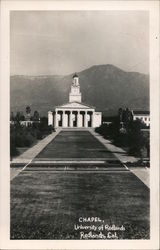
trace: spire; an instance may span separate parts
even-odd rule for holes
[[[78,77],[77,73],[75,73],[72,78],[74,78]]]
[[[75,86],[79,86],[79,78],[77,74],[78,73],[75,73],[72,78],[72,85]]]

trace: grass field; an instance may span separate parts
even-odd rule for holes
[[[98,173],[76,173],[65,172],[61,173],[43,172],[30,172],[24,171],[12,181],[11,186],[11,239],[80,239],[80,230],[74,230],[74,224],[79,224],[78,219],[80,216],[85,217],[100,217],[106,224],[119,226],[123,225],[126,229],[125,231],[117,231],[118,239],[149,239],[149,189],[131,173],[129,171],[124,173],[117,172],[106,173],[102,174]],[[88,226],[92,223],[86,223]]]
[[[109,151],[95,138],[87,131],[61,131],[59,135],[50,143],[38,154],[36,158],[66,158],[106,158],[113,157],[113,154]]]
[[[46,159],[45,165],[41,160],[37,165],[34,161],[23,171],[11,181],[11,228],[10,235],[11,239],[80,239],[81,231],[85,233],[89,233],[91,229],[79,230],[74,229],[74,225],[81,224],[91,226],[106,225],[119,227],[123,225],[125,231],[116,230],[118,239],[149,239],[149,189],[133,174],[129,171],[96,139],[87,131],[62,131],[54,140],[45,147],[35,159]],[[104,164],[96,163],[91,164],[57,165],[51,163],[47,166],[47,159],[54,159],[57,158],[63,159],[65,158],[74,159],[83,158],[92,160],[101,158],[106,159]],[[79,217],[100,217],[103,222],[90,223],[92,222],[79,223]],[[100,230],[106,237],[108,233],[104,228]],[[98,228],[93,233],[99,234]],[[68,170],[63,171],[67,166]],[[104,172],[100,172],[102,168]]]

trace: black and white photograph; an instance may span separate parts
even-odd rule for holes
[[[14,8],[9,11],[9,101],[9,116],[8,155],[9,168],[9,241],[17,244],[23,240],[39,241],[74,242],[74,247],[80,242],[95,242],[99,247],[100,242],[104,242],[103,249],[111,242],[122,242],[127,240],[138,241],[138,249],[144,249],[140,247],[141,241],[150,241],[153,237],[153,233],[155,229],[155,245],[157,232],[152,222],[153,199],[159,198],[152,196],[152,183],[151,172],[156,171],[158,179],[157,166],[153,164],[154,160],[152,145],[159,147],[159,142],[155,144],[152,123],[152,117],[154,113],[152,106],[153,99],[152,86],[155,81],[155,91],[157,85],[152,73],[153,69],[151,62],[151,17],[149,9],[126,9],[66,8],[41,9],[35,8],[18,9]],[[157,206],[155,201],[155,212],[158,217]],[[155,32],[155,43],[159,37]]]

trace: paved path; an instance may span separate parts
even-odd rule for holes
[[[150,177],[149,179],[150,175],[150,169],[148,168],[141,167],[135,168],[137,167],[133,168],[135,167],[129,167],[129,170],[135,174],[147,187],[150,187]]]
[[[10,180],[12,180],[22,171],[23,167],[22,166],[18,168],[17,167],[15,168],[10,168]]]
[[[137,162],[137,158],[136,158],[132,156],[128,156],[126,152],[126,151],[121,148],[117,147],[111,143],[112,142],[108,140],[103,138],[104,137],[94,131],[93,129],[90,129],[90,131],[94,137],[98,139],[107,149],[108,150],[110,150],[116,157],[117,158],[122,162],[124,163],[129,162]]]
[[[100,134],[96,133],[93,129],[90,129],[90,131],[95,138],[96,138],[109,150],[122,162],[124,163],[128,162],[132,162],[133,163],[138,161],[140,159],[135,157],[127,155],[127,152],[121,148],[117,147],[114,145],[108,140],[103,138]],[[149,181],[150,170],[149,168],[129,167],[130,171],[134,173],[147,187],[150,187],[150,179]]]

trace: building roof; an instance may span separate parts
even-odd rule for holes
[[[133,110],[133,114],[136,115],[149,115],[150,113],[150,111],[146,111],[138,110]]]
[[[63,108],[61,109],[66,108],[68,108],[71,109],[69,108],[74,109],[74,108],[81,109],[95,109],[95,107],[89,105],[84,103],[76,102],[70,102],[59,106],[57,106],[53,109],[60,108],[60,109]]]

